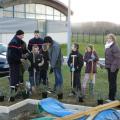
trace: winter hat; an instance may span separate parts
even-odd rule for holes
[[[39,30],[35,30],[34,33],[40,33]]]
[[[21,35],[25,33],[21,30],[18,30],[16,33],[16,35]]]

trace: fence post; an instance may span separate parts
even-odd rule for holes
[[[93,43],[96,43],[97,39],[96,32],[95,34],[95,42]]]
[[[77,34],[77,41],[76,41],[78,44],[78,31]]]
[[[103,45],[104,43],[104,35],[105,35],[103,31]]]
[[[91,43],[90,38],[90,31],[89,34],[89,43]]]
[[[84,41],[84,31],[83,33],[83,43]]]

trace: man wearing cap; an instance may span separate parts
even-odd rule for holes
[[[39,46],[39,50],[41,50],[43,42],[43,40],[40,36],[39,30],[35,30],[34,33],[34,38],[30,39],[28,44],[28,48],[31,52],[32,48],[32,46],[37,45]]]
[[[10,69],[10,96],[9,100],[12,101],[14,98],[15,92],[16,92],[20,82],[20,67],[22,55],[22,46],[25,42],[22,40],[24,37],[24,32],[22,30],[18,30],[16,33],[16,34],[10,42],[9,41],[7,52],[7,58]]]

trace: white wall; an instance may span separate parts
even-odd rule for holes
[[[7,44],[9,43],[12,38],[13,38],[15,34],[1,34],[0,37],[0,42]],[[32,33],[25,33],[23,41],[24,40],[27,44],[29,40],[34,37],[34,34]]]
[[[63,33],[48,33],[47,35],[51,36],[54,40],[61,44],[66,43],[67,43],[67,33],[65,32]]]
[[[63,32],[65,33],[48,33],[47,35],[51,36],[54,40],[61,44],[68,42],[67,41],[67,33]],[[14,34],[0,34],[0,42],[7,44],[11,41],[10,40],[14,37]],[[23,41],[24,40],[28,45],[28,41],[35,36],[34,35],[33,33],[25,33]]]

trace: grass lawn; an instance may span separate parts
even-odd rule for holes
[[[71,90],[70,81],[70,74],[69,69],[65,64],[62,68],[62,70],[64,81],[64,90],[63,88],[64,95],[64,99],[62,101],[66,103],[79,104],[90,106],[94,106],[96,105],[96,101],[100,96],[104,98],[102,99],[107,99],[108,93],[108,88],[107,73],[105,69],[98,68],[98,71],[96,79],[95,90],[95,94],[94,96],[90,96],[88,90],[87,91],[87,95],[84,103],[78,103],[75,98],[76,97],[69,97],[68,94],[69,94]],[[4,78],[5,79],[0,79],[1,83],[0,81],[0,87],[8,97],[8,90],[9,86],[8,79]],[[120,72],[118,75],[117,86],[118,86],[117,99],[120,99]],[[55,75],[51,74],[49,76],[49,85],[52,89],[53,88],[54,80],[54,76]],[[36,95],[38,96],[32,96],[31,98],[41,99],[41,95]],[[84,67],[83,67],[81,76],[81,80],[83,80],[84,74]],[[26,72],[24,76],[25,80],[28,80],[28,73]],[[57,98],[57,96],[50,94],[48,95],[51,97]],[[3,105],[10,105],[8,104],[10,103],[7,102],[3,103]],[[2,104],[1,102],[0,104]]]
[[[104,45],[102,44],[93,44],[95,49],[98,54],[98,55],[100,58],[104,57]],[[85,50],[86,46],[87,48],[88,43],[81,43],[80,41],[79,46],[79,50],[84,56]],[[66,56],[67,54],[67,45],[66,44],[62,44],[61,47],[63,55]]]
[[[82,103],[83,105],[94,106],[96,105],[96,101],[100,96],[104,99],[107,99],[108,93],[108,88],[107,73],[105,69],[98,68],[98,72],[96,78],[95,90],[95,94],[94,96],[90,96],[88,93],[89,93],[87,89],[87,94],[87,95],[84,103]],[[69,97],[68,94],[70,93],[71,89],[70,83],[71,79],[70,76],[70,72],[68,66],[64,65],[62,68],[63,77],[64,81],[64,90],[63,88],[64,95],[64,99],[62,101],[66,103],[80,104],[76,101],[75,97]],[[6,96],[8,96],[9,90],[9,82],[7,78],[0,78],[0,90],[2,90]],[[99,57],[104,57],[104,45],[102,44],[94,44],[94,46],[97,52]],[[54,80],[54,75],[52,74],[48,74],[49,81],[49,85],[52,89],[53,88]],[[81,42],[79,43],[80,47],[79,49],[82,54],[84,55],[85,51],[84,53],[86,46],[89,44],[87,43],[81,43]],[[120,72],[118,75],[117,85],[118,89],[117,95],[117,99],[120,99]],[[61,45],[63,55],[65,55],[66,57],[67,52],[66,45],[64,44]],[[83,67],[81,75],[81,81],[83,80],[84,74],[84,67]],[[25,80],[28,80],[28,72],[25,72],[24,77]],[[32,96],[32,98],[41,99],[41,95],[37,95],[39,96]],[[7,102],[3,103],[1,104],[3,105],[7,105],[5,104],[9,105],[9,103]],[[51,94],[48,96],[52,97],[56,97],[57,96]]]

